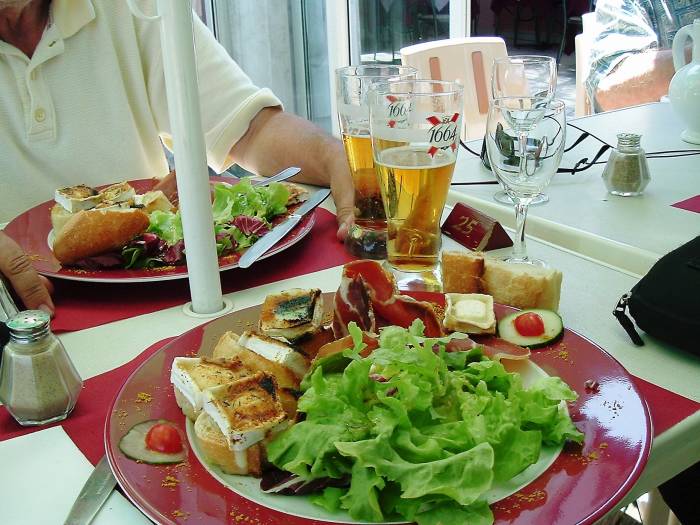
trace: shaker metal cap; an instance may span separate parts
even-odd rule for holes
[[[33,339],[43,334],[48,331],[48,327],[50,320],[49,314],[41,310],[27,310],[18,313],[9,319],[6,324],[10,331],[11,337],[23,340]]]

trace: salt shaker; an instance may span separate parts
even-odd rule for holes
[[[50,315],[40,310],[28,310],[16,314],[7,321],[10,339],[3,349],[3,357],[0,369],[0,400],[18,423],[24,426],[41,425],[65,419],[74,408],[82,387],[82,380],[60,341],[49,329]]]
[[[640,146],[641,135],[630,133],[621,133],[617,135],[618,141],[617,148],[612,150],[605,167],[602,176],[609,193],[620,196],[637,196],[642,194],[650,180],[650,176],[647,162],[644,151]]]

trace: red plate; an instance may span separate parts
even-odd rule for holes
[[[13,219],[3,231],[14,239],[30,257],[36,270],[41,274],[52,277],[70,280],[101,282],[148,282],[188,278],[186,265],[165,267],[152,269],[123,269],[90,271],[79,269],[64,268],[56,259],[48,243],[49,234],[52,230],[50,210],[56,202],[52,200],[36,206]],[[293,228],[289,234],[264,254],[261,258],[266,258],[290,247],[306,236],[311,230],[315,222],[315,213],[309,213]],[[237,268],[241,253],[219,258],[220,271]],[[155,185],[155,179],[142,179],[129,182],[139,194],[148,191]],[[212,177],[211,181],[232,184],[238,183],[236,179],[228,177]],[[282,216],[273,222],[281,222],[286,217]]]
[[[568,445],[544,474],[516,493],[492,505],[497,522],[522,525],[555,523],[560,524],[591,524],[613,509],[638,478],[646,463],[651,445],[651,422],[646,404],[626,371],[613,357],[584,337],[568,329],[559,342],[532,353],[531,359],[550,375],[558,375],[579,394],[579,399],[568,407],[572,418],[579,429],[586,433],[583,447]],[[162,418],[174,422],[185,436],[185,419],[176,403],[169,379],[171,363],[176,356],[210,354],[221,334],[228,330],[240,332],[257,324],[259,307],[252,307],[212,321],[189,331],[167,344],[134,372],[113,401],[105,428],[106,453],[114,472],[126,495],[151,519],[164,523],[240,523],[302,525],[325,523],[281,513],[261,506],[238,495],[222,485],[207,472],[190,449],[187,462],[177,466],[155,466],[135,462],[125,457],[118,449],[119,439],[135,424],[144,420]],[[496,312],[498,318],[511,312],[512,308],[497,305]],[[585,384],[590,378],[599,384],[596,390],[586,389]],[[442,294],[430,294],[431,301],[445,303]],[[332,304],[327,293],[325,304]]]

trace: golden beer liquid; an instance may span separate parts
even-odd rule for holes
[[[452,151],[438,150],[432,158],[422,147],[403,146],[380,151],[376,166],[387,215],[388,242],[387,247],[389,264],[402,271],[412,272],[431,270],[437,263],[440,246],[440,222],[455,165],[456,156]]]
[[[349,135],[344,133],[342,137],[353,180],[354,188],[355,223],[361,227],[370,229],[381,230],[386,229],[386,218],[374,164],[371,139],[369,135]]]

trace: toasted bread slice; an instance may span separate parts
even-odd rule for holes
[[[127,182],[122,182],[111,185],[100,192],[103,202],[115,204],[117,203],[133,201],[136,194],[135,189]]]
[[[227,332],[222,335],[215,348],[213,354],[213,359],[237,359],[253,372],[262,371],[274,376],[280,388],[290,388],[295,389],[299,387],[299,379],[290,369],[277,362],[272,361],[244,347],[239,344],[239,336],[232,332]]]
[[[305,374],[309,366],[309,361],[303,354],[291,346],[277,339],[249,331],[246,331],[239,337],[238,344],[266,359],[282,366],[289,370],[299,379]]]
[[[68,219],[56,236],[53,245],[54,254],[61,264],[72,264],[82,259],[121,249],[130,241],[145,231],[149,225],[148,215],[139,209],[108,209],[95,209],[76,213]]]
[[[268,433],[278,430],[281,425],[287,426],[286,415],[279,399],[279,388],[274,377],[262,371],[225,385],[210,388],[205,391],[206,398],[203,409],[211,417],[222,432],[231,450],[244,450],[265,438]]]
[[[267,296],[261,308],[260,319],[260,329],[262,333],[270,337],[283,338],[288,341],[293,342],[318,331],[323,317],[323,307],[320,289],[310,289],[310,290],[295,288],[276,294]]]
[[[309,191],[304,187],[294,183],[290,182],[282,182],[282,184],[286,186],[289,192],[289,198],[288,196],[287,206],[290,206],[304,202],[308,199]]]
[[[77,185],[77,186],[62,188],[55,190],[55,201],[69,213],[76,213],[83,210],[87,210],[95,207],[98,203],[102,201],[102,196],[94,189],[85,185]]]
[[[493,259],[487,259],[483,279],[485,293],[492,295],[495,302],[521,308],[542,308],[557,311],[559,304],[562,275],[560,271],[550,268],[542,268],[531,265],[509,263]]]
[[[199,415],[202,409],[205,399],[204,391],[208,388],[223,385],[253,374],[255,371],[245,366],[241,361],[236,359],[224,360],[209,360],[205,358],[198,358],[176,357],[173,362],[171,369],[171,382],[174,388],[176,402],[186,416],[194,421]]]
[[[226,332],[219,340],[213,352],[213,359],[234,359],[239,361],[254,373],[258,371],[264,372],[274,376],[279,387],[279,399],[287,416],[290,421],[295,419],[297,410],[297,395],[299,387],[299,378],[288,368],[278,363],[271,361],[248,349],[238,344],[239,336],[232,332]]]
[[[482,289],[481,277],[484,270],[484,258],[482,254],[478,253],[451,251],[445,251],[442,255],[442,263],[441,267],[443,282],[443,290],[447,293],[479,293]]]
[[[245,450],[233,451],[229,449],[227,441],[220,429],[209,415],[203,412],[196,418],[194,429],[199,446],[209,462],[217,466],[224,472],[228,474],[240,475],[261,476],[263,459],[263,447],[258,443],[252,445]]]

